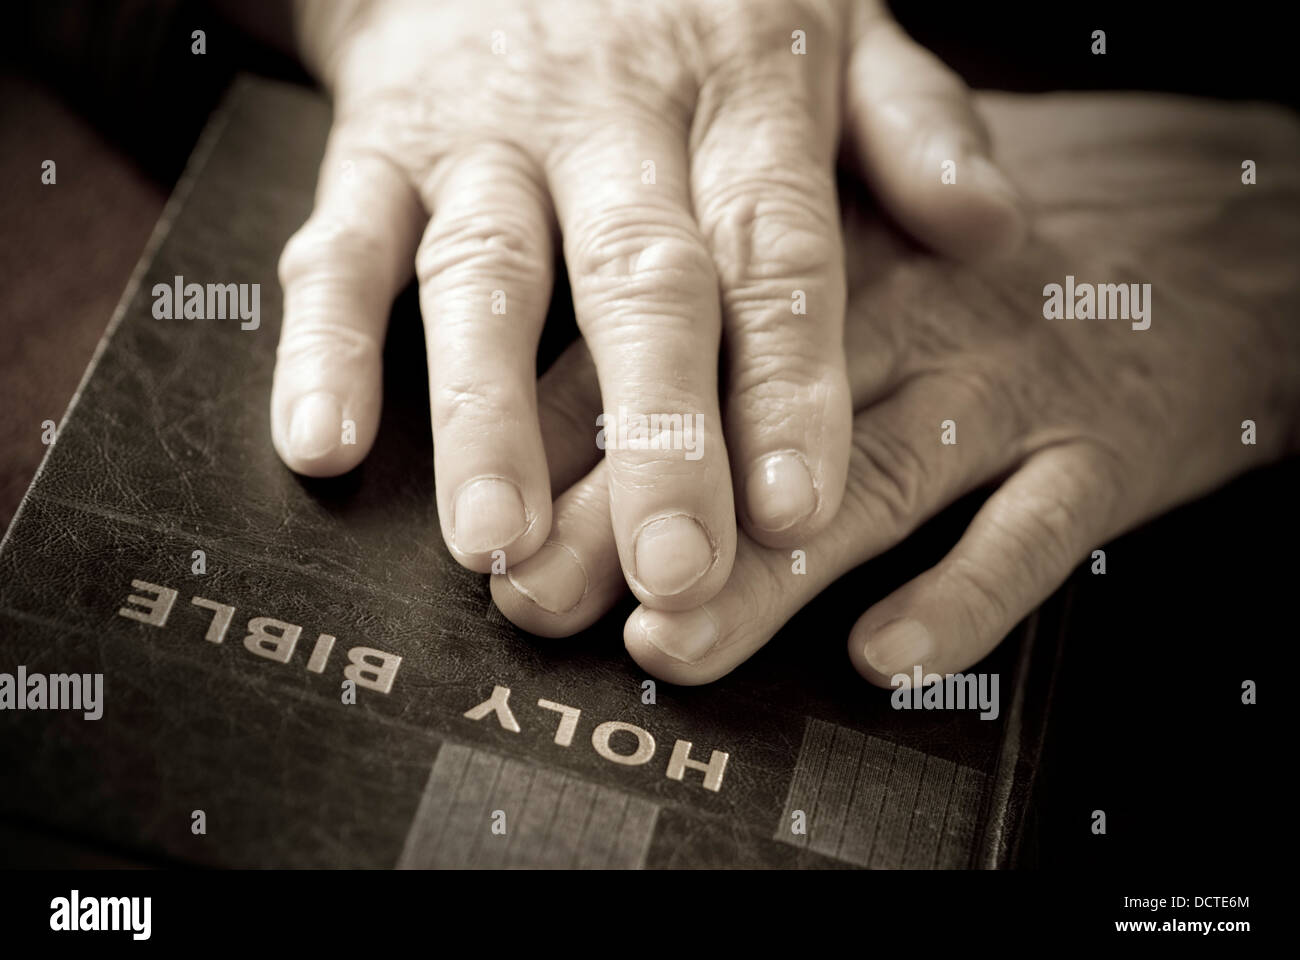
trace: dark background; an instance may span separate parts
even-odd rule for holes
[[[1076,573],[1064,664],[1021,864],[1052,870],[1138,871],[1146,867],[1239,870],[1263,863],[1288,829],[1281,805],[1286,747],[1279,730],[1296,626],[1291,614],[1298,526],[1294,500],[1300,465],[1294,461],[1250,477],[1107,546],[1108,576]],[[42,455],[40,422],[60,419],[198,133],[236,69],[307,81],[294,63],[246,37],[223,18],[239,3],[50,0],[6,7],[0,62],[0,173],[7,187],[0,195],[0,276],[5,284],[0,329],[0,526],[6,526]],[[891,4],[906,29],[978,87],[1023,91],[1123,89],[1157,90],[1297,105],[1292,32],[1284,7],[1090,4]],[[12,858],[32,862],[121,863],[53,849],[46,838],[24,837],[0,827],[0,843]],[[39,185],[43,159],[58,162],[58,190]],[[207,56],[189,54],[191,29],[207,30]],[[1089,831],[1094,808],[1107,811],[1108,834],[1098,838]],[[1244,679],[1259,684],[1259,706],[1239,703]],[[1107,55],[1089,53],[1094,29],[1106,30]],[[1235,889],[1183,893],[1249,894]]]

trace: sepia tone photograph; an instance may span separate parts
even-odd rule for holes
[[[1300,436],[1300,128],[1286,12],[1170,9],[1158,4],[970,5],[872,0],[19,0],[2,11],[0,206],[0,859],[6,928],[40,943],[192,942],[208,898],[278,896],[289,913],[367,895],[393,902],[392,929],[420,929],[422,903],[485,899],[501,870],[520,899],[600,897],[610,871],[647,899],[722,885],[752,905],[814,895],[923,923],[937,900],[982,917],[1051,916],[1056,938],[1241,944],[1273,891],[1270,864],[1285,826],[1281,725],[1294,616]]]

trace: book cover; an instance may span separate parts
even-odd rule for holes
[[[241,867],[1002,868],[1015,863],[1052,698],[1067,594],[1054,597],[977,669],[1000,676],[999,712],[898,710],[848,668],[842,641],[863,605],[921,570],[959,526],[942,517],[901,547],[840,580],[749,662],[710,687],[653,687],[622,649],[622,627],[630,602],[575,639],[545,641],[517,630],[493,607],[486,578],[460,568],[445,551],[436,517],[423,337],[413,290],[398,299],[386,346],[384,415],[374,450],[358,470],[330,481],[295,477],[271,448],[268,401],[281,314],[275,263],[286,240],[306,217],[331,114],[320,94],[288,85],[242,77],[208,125],[0,551],[0,669],[30,694],[39,675],[46,708],[0,710],[0,816],[141,862]],[[259,317],[157,318],[155,286],[257,284]],[[47,709],[72,695],[75,676],[94,710]],[[554,306],[556,330],[572,324],[562,292]]]

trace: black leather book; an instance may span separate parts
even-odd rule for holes
[[[757,656],[715,685],[685,689],[659,683],[654,703],[643,702],[643,675],[623,651],[621,631],[630,603],[571,641],[541,640],[518,631],[493,608],[486,578],[457,567],[444,548],[436,519],[423,340],[414,295],[399,298],[387,344],[384,417],[372,455],[345,478],[304,480],[283,467],[270,444],[268,402],[281,311],[275,264],[285,240],[306,218],[330,117],[326,101],[306,89],[242,78],[208,126],[0,552],[0,673],[31,678],[103,674],[98,720],[72,709],[0,709],[0,811],[10,830],[48,833],[134,861],[248,867],[762,867],[997,868],[1014,864],[1036,771],[1058,662],[1062,596],[1033,615],[977,671],[1000,677],[999,712],[894,710],[889,692],[869,687],[850,670],[843,648],[848,629],[867,604],[935,560],[965,518],[961,507],[829,589]],[[155,318],[153,287],[183,282],[260,284],[260,320]],[[42,696],[69,698],[69,681],[53,681]],[[572,324],[558,295],[555,327]]]

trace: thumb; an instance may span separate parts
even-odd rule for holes
[[[1019,247],[1028,229],[1027,205],[1017,190],[991,161],[988,132],[974,110],[968,88],[960,78],[933,55],[915,43],[888,14],[867,17],[857,32],[846,72],[845,137],[856,166],[886,210],[915,238],[940,253],[964,260],[1007,255]]]

